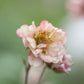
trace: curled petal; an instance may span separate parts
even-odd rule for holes
[[[51,32],[52,28],[52,24],[45,20],[41,22],[39,27],[38,25],[36,29],[37,29],[37,33],[39,30],[40,32],[49,31]]]
[[[16,32],[16,33],[21,39],[23,37],[21,29],[17,29]]]
[[[24,47],[28,47],[28,43],[25,38],[22,39],[24,46]]]
[[[48,24],[48,21],[44,20],[40,23],[40,27],[41,25],[45,25]]]
[[[28,36],[27,40],[29,44],[30,47],[34,49],[36,48],[36,43],[34,39],[29,37]]]
[[[46,48],[47,46],[47,44],[40,44],[36,47],[39,48]]]
[[[28,56],[28,62],[31,66],[38,67],[42,65],[43,63],[43,61],[39,58],[34,56],[30,50],[30,54],[29,55],[31,56]]]
[[[22,25],[21,28],[16,30],[16,34],[21,38],[25,37],[24,36],[24,33],[25,35],[28,28],[28,25],[24,24],[26,25]]]
[[[64,43],[65,43],[67,39],[66,36],[66,32],[65,32],[61,29],[57,29],[57,33],[58,39],[62,41]]]
[[[33,51],[33,54],[36,56],[34,57],[38,57],[42,52],[42,49],[37,49]]]
[[[52,62],[50,58],[50,56],[44,56],[46,55],[42,56],[41,55],[41,59],[45,61],[46,62],[51,63]]]
[[[53,59],[51,56],[42,54],[40,57],[41,57],[41,59],[48,63],[55,62],[57,62],[57,57],[53,57]]]

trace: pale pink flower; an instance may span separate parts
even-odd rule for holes
[[[25,47],[29,47],[31,51],[30,52],[28,57],[28,61],[30,65],[37,66],[39,66],[43,64],[43,62],[48,63],[57,64],[63,62],[64,64],[63,57],[64,59],[64,55],[66,55],[66,53],[64,45],[66,41],[66,33],[61,29],[55,28],[52,24],[47,21],[42,21],[40,24],[40,26],[36,27],[33,21],[32,23],[33,24],[29,26],[27,25],[20,26],[22,27],[16,31],[17,35],[22,38],[23,42]]]
[[[67,3],[67,8],[71,15],[78,16],[80,16],[84,14],[84,0],[68,0]]]

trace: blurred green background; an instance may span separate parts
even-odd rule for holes
[[[22,41],[21,39],[17,37],[16,33],[16,29],[18,29],[21,25],[26,24],[30,25],[33,22],[31,21],[35,21],[36,25],[39,25],[42,20],[47,20],[53,24],[55,26],[60,28],[60,22],[65,15],[66,15],[65,8],[65,0],[0,0],[0,84],[21,84],[22,77],[21,76],[24,66],[22,62],[21,56],[22,57],[24,57],[27,61],[28,52],[25,53],[24,50],[25,49],[22,43]],[[50,84],[84,84],[84,73],[80,73],[80,69],[76,67],[81,66],[79,65],[72,67],[72,70],[69,75],[65,74],[56,74],[52,71],[51,70],[47,70],[48,72],[47,71],[48,76],[46,80],[50,82],[52,83]],[[83,68],[81,68],[81,71],[83,71]]]

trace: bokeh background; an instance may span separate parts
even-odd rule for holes
[[[24,48],[25,49],[20,38],[17,37],[16,33],[16,29],[18,29],[21,25],[26,24],[30,25],[33,22],[31,21],[35,21],[35,24],[38,25],[39,25],[42,20],[47,20],[53,24],[55,26],[61,28],[63,24],[61,26],[61,22],[64,17],[66,17],[67,13],[65,6],[66,0],[0,0],[0,84],[22,84],[22,77],[24,65],[22,61],[22,57],[27,60],[28,52],[24,52]],[[50,83],[51,84],[84,84],[84,68],[83,64],[84,62],[80,60],[77,63],[76,59],[76,55],[75,58],[72,54],[72,58],[75,63],[74,64],[72,67],[72,71],[68,74],[57,74],[51,70],[47,69],[46,73],[47,75],[48,76],[44,79],[44,83],[46,81]],[[65,30],[67,30],[63,28],[65,27],[62,28]]]

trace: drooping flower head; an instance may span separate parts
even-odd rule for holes
[[[64,62],[64,60],[63,59],[66,54],[66,51],[64,45],[66,41],[66,33],[61,29],[55,28],[52,24],[47,21],[42,21],[38,27],[35,26],[34,22],[31,23],[33,24],[29,26],[27,25],[20,26],[22,27],[16,31],[17,35],[22,38],[23,42],[25,47],[29,47],[31,51],[29,52],[28,61],[30,65],[38,66],[42,65],[43,62],[51,64],[57,64],[57,65]],[[58,68],[57,66],[56,68]]]
[[[68,67],[71,65],[72,65],[72,63],[71,56],[69,55],[64,55],[62,59],[62,62],[57,63],[56,65],[56,63],[49,65],[48,63],[49,68],[51,68],[56,72],[61,73],[69,71],[70,71],[72,70]]]

